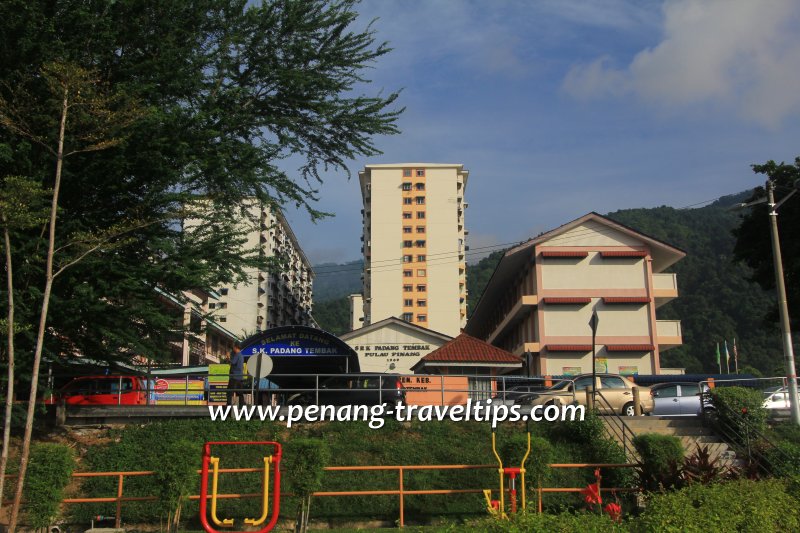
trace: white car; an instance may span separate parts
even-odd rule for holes
[[[768,393],[762,405],[766,409],[790,409],[789,400],[789,393],[787,387],[782,387],[777,390]]]

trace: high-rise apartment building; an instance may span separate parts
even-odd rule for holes
[[[363,205],[363,251],[364,257],[363,326],[391,317],[396,317],[450,336],[457,336],[466,322],[466,256],[464,214],[467,203],[463,200],[469,173],[459,164],[408,163],[368,165],[359,174]]]
[[[246,249],[251,250],[260,249],[266,257],[280,257],[283,268],[279,271],[249,270],[248,275],[249,283],[234,286],[222,286],[217,289],[219,302],[209,304],[215,320],[230,331],[242,337],[270,328],[288,325],[317,326],[312,317],[312,289],[314,273],[290,226],[281,212],[251,200],[248,205],[249,217],[243,217],[240,223],[246,226],[247,232]]]

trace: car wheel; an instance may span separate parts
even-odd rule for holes
[[[310,394],[306,393],[300,393],[290,396],[287,400],[287,405],[302,405],[306,406],[314,403],[314,398]]]
[[[621,416],[635,416],[635,409],[634,404],[633,402],[629,402],[623,406],[621,414],[623,415]]]

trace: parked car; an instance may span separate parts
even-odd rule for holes
[[[653,415],[688,416],[697,416],[702,414],[704,409],[709,410],[713,409],[708,396],[709,387],[705,384],[690,382],[672,382],[652,385],[650,388],[654,403]]]
[[[634,416],[633,389],[637,385],[624,376],[616,374],[597,373],[596,389],[601,396],[596,405],[600,413],[608,414],[611,410],[623,416]],[[571,380],[563,380],[544,390],[537,393],[532,393],[527,405],[567,405],[575,402],[581,405],[586,405],[586,398],[585,389],[592,385],[592,374],[574,375]],[[654,404],[649,387],[638,386],[640,393],[640,404],[643,414],[648,414],[652,412]]]
[[[57,404],[62,402],[68,405],[143,405],[147,403],[145,381],[141,377],[128,375],[104,375],[102,376],[83,376],[74,379],[60,389],[49,399],[44,403],[51,404]]]
[[[762,404],[764,408],[769,410],[776,409],[782,409],[786,410],[790,409],[788,387],[781,387],[776,390],[769,392]],[[799,401],[800,399],[800,393],[799,395]]]
[[[288,399],[288,404],[300,404],[307,405],[317,403],[321,405],[378,405],[382,403],[393,404],[399,403],[404,404],[406,399],[406,391],[399,375],[389,374],[376,375],[372,374],[359,375],[355,374],[348,374],[328,378],[321,382],[319,387],[318,396],[316,391],[305,391],[293,394]]]
[[[512,405],[518,402],[521,397],[526,397],[531,393],[547,389],[543,382],[530,384],[509,386],[505,391],[499,391],[496,395],[492,397],[493,403],[497,404]]]

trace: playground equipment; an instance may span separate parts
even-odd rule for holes
[[[204,444],[202,462],[200,504],[200,519],[204,529],[208,533],[219,533],[214,525],[225,528],[233,527],[234,519],[220,519],[217,515],[218,482],[219,466],[219,458],[211,455],[211,446],[234,445],[248,445],[267,446],[271,447],[272,454],[264,457],[262,509],[262,515],[258,518],[244,518],[244,524],[251,526],[261,526],[266,520],[269,515],[270,483],[270,467],[274,464],[274,469],[272,489],[272,508],[270,521],[261,529],[257,530],[257,533],[266,533],[272,530],[278,520],[280,505],[280,463],[282,455],[282,449],[280,443],[268,441],[241,442],[222,441],[224,442],[208,442]],[[213,526],[208,520],[208,485],[209,465],[212,469],[211,506],[211,518]],[[226,533],[243,533],[226,530]]]
[[[494,430],[492,433],[492,450],[499,464],[498,472],[499,474],[499,500],[492,500],[491,495],[491,489],[485,489],[483,491],[487,504],[487,509],[489,513],[500,518],[508,518],[505,509],[505,476],[508,475],[509,479],[509,493],[511,506],[510,510],[513,514],[517,512],[517,497],[516,480],[518,475],[520,479],[521,489],[521,506],[522,510],[526,509],[525,463],[526,463],[531,451],[531,437],[530,432],[527,432],[527,449],[519,467],[504,467],[501,459],[496,449],[496,436]]]

